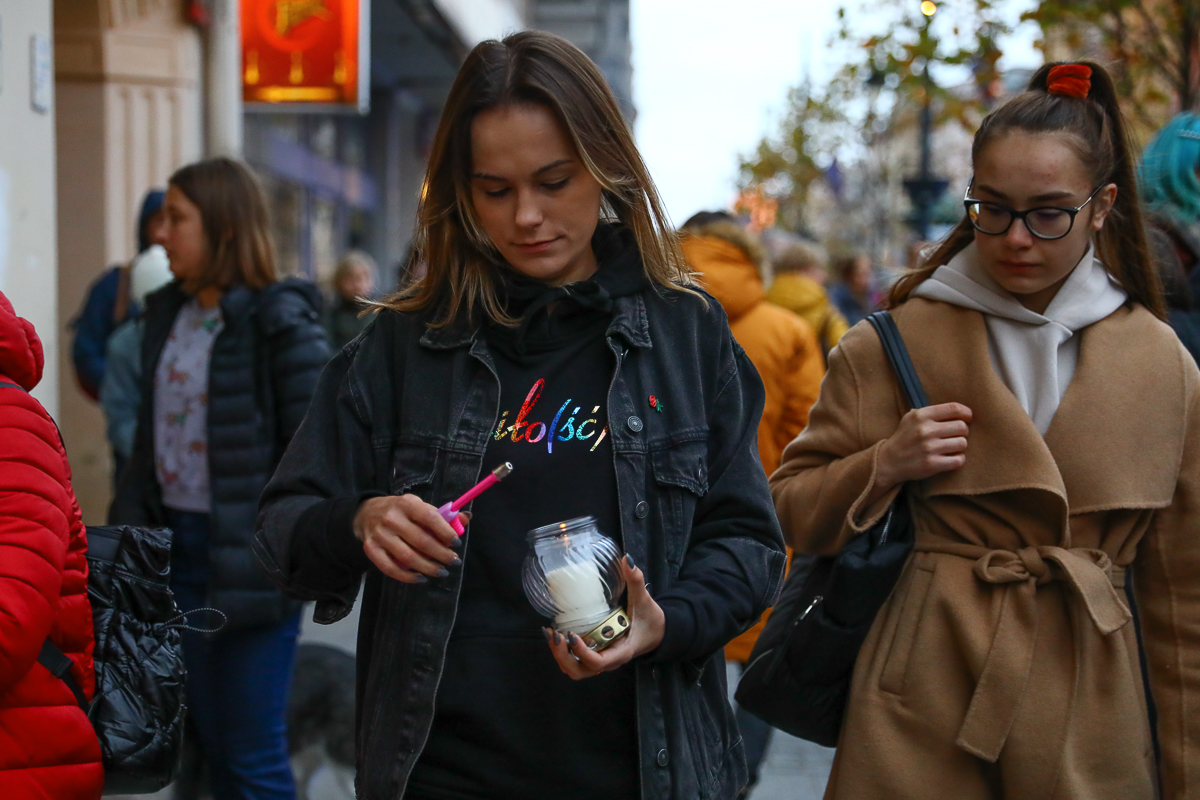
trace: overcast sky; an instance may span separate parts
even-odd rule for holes
[[[671,217],[677,226],[698,210],[728,207],[733,199],[738,155],[751,152],[761,136],[775,130],[789,90],[808,74],[818,83],[841,66],[826,44],[836,30],[836,0],[631,0],[631,34],[633,43],[634,97],[638,112],[636,131],[639,145],[662,194]],[[1032,67],[1042,62],[1033,45],[1037,30],[1026,24],[1006,44],[1003,66]],[[1015,19],[1033,0],[1008,0],[1010,18]]]

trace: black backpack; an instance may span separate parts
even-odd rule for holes
[[[100,744],[105,777],[104,794],[137,794],[157,792],[176,777],[181,756],[185,715],[185,673],[180,630],[187,627],[169,588],[172,531],[131,526],[87,526],[88,597],[93,613],[95,692],[90,704],[70,671],[73,662],[47,637],[37,660],[69,687],[92,724]],[[0,387],[24,388],[4,381]]]
[[[180,630],[182,618],[169,587],[171,530],[123,526],[93,526],[87,528],[88,596],[92,609],[95,640],[94,650],[95,692],[90,705],[70,671],[71,661],[48,637],[37,660],[66,683],[93,725],[100,743],[105,775],[104,794],[136,794],[157,792],[171,782],[177,774],[181,756],[185,713],[185,673]]]

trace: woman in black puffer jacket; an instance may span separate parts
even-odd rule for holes
[[[258,498],[305,413],[329,350],[319,321],[320,294],[309,282],[277,279],[262,191],[246,166],[228,159],[216,159],[187,166],[171,176],[165,206],[167,217],[160,243],[167,249],[175,281],[148,297],[142,351],[142,400],[134,451],[110,511],[110,522],[161,525],[173,529],[172,588],[183,611],[211,606],[227,614],[228,626],[216,636],[184,633],[189,709],[211,768],[214,798],[293,798],[295,794],[285,744],[285,706],[299,622],[299,605],[282,597],[250,552]]]

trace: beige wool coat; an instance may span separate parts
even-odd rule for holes
[[[1160,776],[1164,799],[1200,798],[1200,373],[1169,328],[1139,306],[1122,308],[1083,331],[1075,375],[1044,438],[992,367],[981,313],[918,297],[893,311],[931,403],[961,402],[973,410],[966,466],[911,486],[917,545],[895,591],[881,610],[861,651],[826,798],[853,800],[991,800],[1152,800]],[[879,443],[894,432],[906,407],[872,327],[860,323],[836,348],[808,427],[787,449],[770,483],[786,538],[800,552],[832,553],[879,518],[896,493],[865,509],[861,507],[873,484]],[[1158,709],[1162,764],[1154,763],[1135,634],[1123,587],[1128,572],[1133,578],[1146,644],[1150,685]]]

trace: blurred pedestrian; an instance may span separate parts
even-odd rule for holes
[[[1200,545],[1200,372],[1167,326],[1156,273],[1147,253],[1131,150],[1112,78],[1101,65],[1088,63],[1044,65],[1025,90],[988,115],[975,135],[964,217],[916,270],[903,276],[891,290],[892,312],[932,405],[915,411],[904,408],[880,341],[869,325],[850,330],[835,352],[809,426],[788,449],[771,482],[781,520],[798,552],[831,553],[880,519],[904,486],[916,533],[914,551],[895,589],[879,613],[858,656],[826,798],[954,797],[969,800],[1057,797],[1147,800],[1188,796],[1200,755]],[[1138,639],[1123,589],[1131,578],[1142,627],[1148,683],[1157,707],[1161,761],[1154,759]]]
[[[99,392],[105,369],[105,355],[108,338],[126,319],[135,318],[141,313],[141,307],[130,298],[130,285],[132,270],[132,259],[129,263],[110,267],[89,289],[83,305],[72,325],[74,333],[72,349],[72,358],[78,383],[85,394],[93,400],[99,400]],[[164,222],[163,203],[165,193],[157,188],[146,193],[139,212],[136,233],[138,254],[144,253],[156,240],[158,230]]]
[[[468,55],[447,98],[432,148],[416,236],[426,277],[383,302],[374,325],[326,369],[310,413],[262,498],[258,552],[277,580],[294,595],[316,599],[319,619],[346,615],[366,574],[359,635],[358,792],[364,798],[659,798],[732,800],[747,780],[741,742],[728,701],[720,648],[754,622],[771,602],[786,560],[755,444],[763,387],[716,304],[697,292],[624,117],[599,69],[577,47],[550,33],[527,31],[477,45]],[[629,631],[603,651],[584,644],[587,626],[553,631],[526,598],[521,582],[527,532],[586,514],[628,553],[615,567],[625,581]],[[437,509],[474,486],[484,470],[506,461],[516,467],[511,477],[474,500],[463,539]]]
[[[832,301],[850,326],[855,325],[877,309],[877,303],[872,294],[872,285],[873,273],[870,260],[865,254],[853,253],[842,256],[835,260],[835,269],[838,280],[829,293]]]
[[[100,389],[99,397],[105,417],[107,433],[114,457],[114,483],[117,482],[132,453],[140,403],[142,325],[140,315],[124,321],[108,338],[105,357],[106,363]],[[172,277],[166,252],[161,245],[154,244],[133,260],[130,282],[130,300],[139,308],[144,307],[145,297],[171,281]]]
[[[809,410],[817,399],[824,372],[824,357],[812,327],[801,317],[764,299],[761,277],[765,254],[757,238],[724,212],[702,212],[689,219],[681,229],[683,254],[705,288],[716,298],[726,312],[734,338],[743,347],[764,384],[766,399],[758,430],[758,453],[767,476],[779,466],[782,451],[807,425]],[[745,745],[749,780],[742,797],[757,783],[759,769],[772,732],[770,725],[738,707],[736,717]],[[725,658],[745,668],[769,611],[757,624],[725,647]]]
[[[821,349],[812,326],[796,314],[766,301],[761,277],[766,254],[754,235],[744,228],[726,212],[701,212],[688,220],[681,229],[684,256],[706,290],[713,294],[727,314],[731,331],[756,368],[766,387],[766,401],[758,431],[759,453],[768,476],[777,467],[783,450],[807,424],[808,410],[816,401],[824,371]]]
[[[48,639],[71,659],[70,674],[90,702],[94,691],[92,612],[87,593],[86,533],[70,480],[71,472],[55,423],[38,401],[28,394],[42,379],[44,363],[42,345],[31,323],[16,315],[7,297],[0,293],[0,481],[5,489],[0,496],[0,603],[3,610],[0,638],[0,798],[13,799],[95,800],[101,796],[104,778],[100,747],[95,732],[70,687],[39,663],[39,654]]]
[[[801,242],[788,245],[773,262],[774,279],[766,294],[768,301],[789,310],[805,319],[815,331],[825,358],[849,327],[847,321],[831,303],[826,288],[825,255],[814,245]]]
[[[243,164],[220,158],[188,165],[171,176],[165,202],[167,221],[159,236],[176,280],[149,296],[143,322],[143,391],[133,452],[109,514],[113,523],[165,525],[174,531],[170,584],[182,611],[214,606],[229,617],[225,630],[212,636],[184,631],[188,707],[210,770],[215,800],[290,800],[295,794],[285,743],[285,706],[299,621],[299,604],[285,599],[255,562],[251,549],[257,499],[306,411],[320,371],[330,355],[319,320],[320,294],[312,284],[295,279],[278,280],[262,188]]]
[[[1200,123],[1200,115],[1186,112],[1177,115],[1155,136],[1143,153],[1139,174],[1143,200],[1146,207],[1151,250],[1163,280],[1165,298],[1169,308],[1169,322],[1194,358],[1200,360],[1200,273],[1196,267],[1200,261]]]
[[[323,321],[333,351],[338,351],[359,334],[374,317],[373,313],[364,314],[366,303],[374,298],[377,270],[374,260],[366,253],[352,249],[339,260],[332,281],[334,292],[333,302],[328,305]]]

